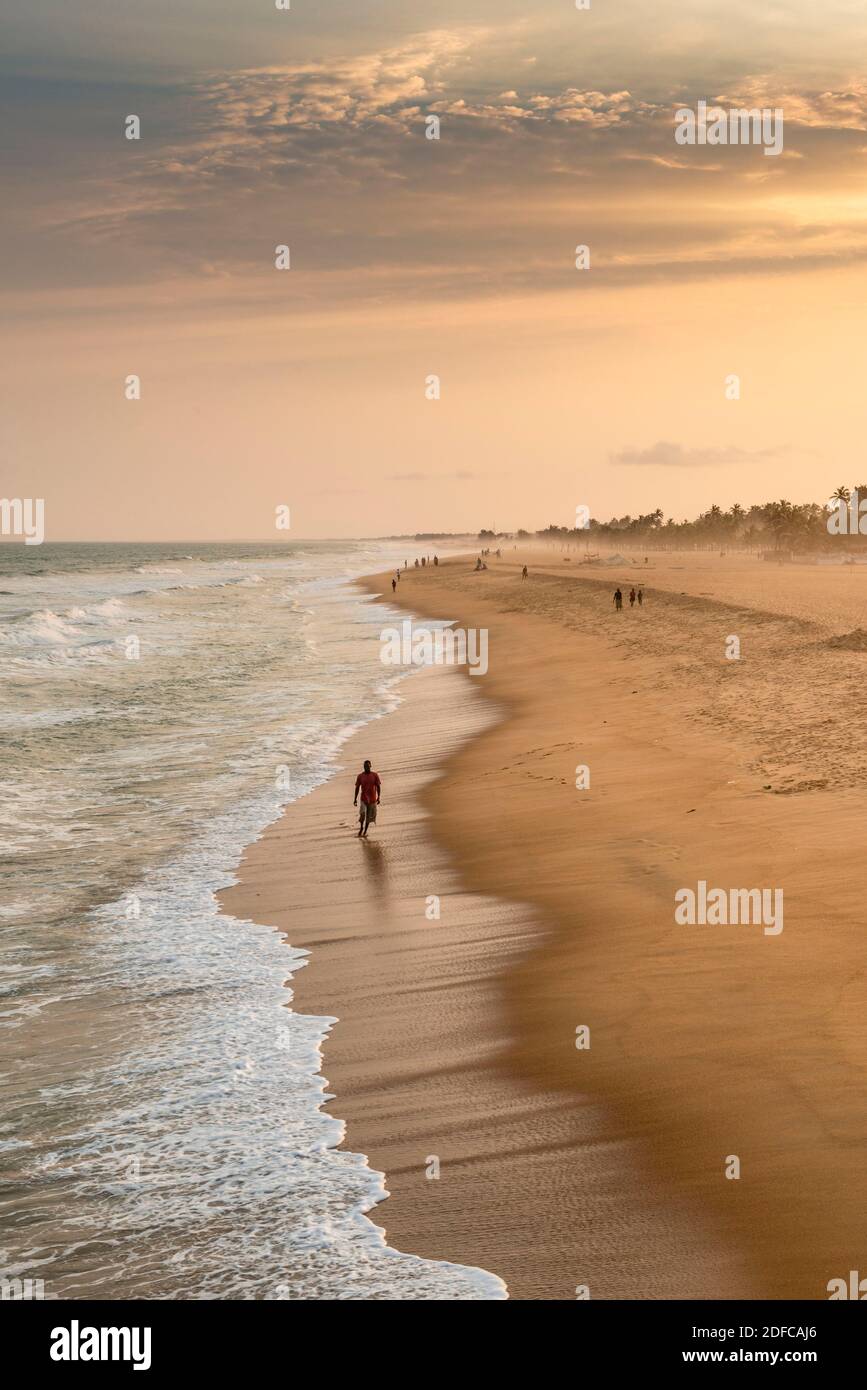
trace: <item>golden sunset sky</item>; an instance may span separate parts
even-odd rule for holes
[[[855,0],[688,4],[596,0],[583,12],[567,0],[441,0],[297,0],[283,13],[269,0],[0,0],[3,42],[3,495],[45,497],[47,539],[275,539],[274,507],[292,507],[292,538],[572,524],[580,503],[600,518],[661,508],[678,519],[716,503],[823,500],[837,483],[860,481],[867,199],[867,10]],[[783,109],[784,153],[769,159],[760,148],[677,145],[674,110],[699,102]],[[141,376],[142,400],[124,399],[127,375]],[[291,270],[274,269],[275,246],[290,245]],[[141,140],[124,138],[127,115],[141,117]],[[441,377],[441,400],[425,399],[427,375]],[[727,375],[741,377],[741,400],[725,399]],[[575,269],[576,245],[590,246],[590,270]],[[427,116],[440,116],[441,139],[424,138]]]

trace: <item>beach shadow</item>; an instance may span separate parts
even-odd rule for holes
[[[387,858],[382,844],[369,839],[361,839],[361,843],[364,853],[364,860],[369,876],[373,883],[375,888],[380,889],[384,888],[387,878]]]

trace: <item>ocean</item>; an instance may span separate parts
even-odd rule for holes
[[[332,775],[348,735],[395,706],[405,674],[380,664],[377,635],[385,620],[352,578],[413,560],[413,550],[395,542],[302,542],[280,544],[3,545],[0,549],[0,838],[3,844],[0,913],[0,1278],[43,1280],[45,1298],[268,1299],[491,1299],[505,1296],[501,1281],[485,1272],[389,1250],[374,1222],[385,1185],[363,1155],[338,1151],[342,1123],[322,1112],[321,1044],[334,1020],[292,1014],[291,1046],[286,977],[304,958],[270,929],[218,914],[214,893],[233,882],[241,852],[292,802]]]

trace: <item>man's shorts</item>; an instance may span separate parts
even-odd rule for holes
[[[363,801],[360,805],[360,810],[359,819],[362,829],[366,830],[370,824],[376,822],[377,806],[376,802],[364,803]]]

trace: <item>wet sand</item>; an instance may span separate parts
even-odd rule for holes
[[[324,1048],[333,1111],[347,1121],[346,1143],[385,1171],[392,1196],[371,1214],[397,1248],[485,1267],[505,1278],[513,1298],[572,1298],[583,1283],[594,1297],[825,1297],[827,1281],[863,1264],[867,995],[859,875],[852,865],[866,811],[867,740],[860,732],[861,652],[828,646],[824,591],[793,570],[788,607],[754,584],[763,611],[710,594],[704,566],[678,562],[677,589],[646,574],[647,606],[615,617],[610,608],[613,575],[578,576],[554,557],[534,556],[526,583],[516,553],[478,576],[461,560],[404,577],[397,598],[413,611],[488,629],[490,670],[483,678],[441,669],[410,678],[401,709],[366,729],[346,750],[347,772],[296,805],[245,856],[238,886],[223,895],[232,913],[274,925],[312,956],[295,981],[297,1009],[340,1018]],[[674,921],[674,893],[701,880],[726,888],[783,887],[786,925],[776,937],[756,925],[682,926]],[[351,803],[355,766],[369,755],[387,789],[373,843],[355,840]],[[725,661],[725,638],[740,635],[742,660]],[[590,1028],[590,1049],[575,1049],[576,1027]],[[578,765],[590,769],[590,789],[575,788]],[[440,897],[439,921],[424,916],[431,894]],[[433,1155],[441,1161],[438,1181],[425,1176]],[[740,1161],[740,1179],[725,1178],[733,1155]]]

